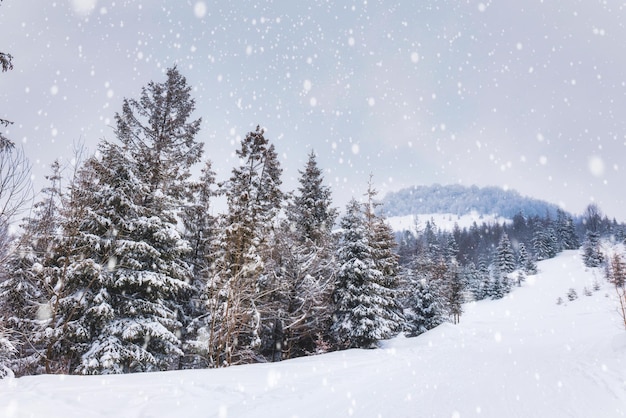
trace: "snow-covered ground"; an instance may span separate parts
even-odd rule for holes
[[[449,214],[427,214],[411,215],[390,217],[386,219],[387,223],[391,226],[394,231],[401,231],[405,230],[414,231],[416,217],[418,227],[423,230],[427,221],[434,221],[436,228],[445,231],[453,231],[455,224],[461,229],[465,228],[469,229],[475,221],[478,226],[484,223],[489,225],[509,223],[513,221],[503,217],[492,215],[484,215],[474,211],[463,215]]]
[[[399,337],[383,343],[383,349],[345,351],[271,364],[261,364],[220,369],[110,376],[38,376],[0,381],[0,416],[9,417],[395,417],[626,417],[626,332],[616,311],[614,291],[604,282],[601,271],[585,270],[578,251],[568,251],[553,259],[539,263],[540,272],[503,300],[467,304],[459,325],[446,324],[416,338]],[[589,296],[583,296],[583,287],[591,288],[596,275],[603,288]],[[580,297],[576,300],[567,301],[568,288],[574,288]],[[556,305],[559,296],[567,303]]]

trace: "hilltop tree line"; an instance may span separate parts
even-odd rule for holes
[[[578,246],[573,220],[563,212],[554,220],[517,218],[511,226],[484,226],[444,233],[428,222],[424,229],[402,235],[399,243],[379,210],[371,180],[361,200],[351,199],[340,219],[313,151],[300,172],[298,189],[287,194],[281,190],[281,167],[275,148],[260,127],[246,134],[236,152],[239,163],[226,181],[218,182],[210,160],[204,158],[203,144],[196,140],[202,120],[193,118],[195,104],[189,84],[176,68],[170,68],[163,83],[149,82],[137,99],[124,99],[121,111],[115,115],[115,141],[101,140],[96,153],[80,162],[66,181],[58,161],[52,165],[47,185],[17,235],[1,242],[3,261],[0,271],[0,375],[52,373],[103,374],[214,367],[279,360],[347,348],[370,348],[400,332],[415,336],[445,321],[459,322],[463,303],[471,298],[502,297],[510,290],[513,278],[535,273],[537,260],[553,256],[560,250]],[[213,201],[223,197],[228,205],[225,213],[213,215]],[[195,166],[202,166],[200,178],[190,175]],[[13,152],[6,147],[0,156]]]
[[[388,193],[383,199],[384,206],[388,216],[401,216],[415,213],[448,213],[460,215],[474,211],[484,214],[495,214],[510,219],[519,212],[521,206],[527,216],[532,217],[536,215],[543,216],[547,214],[554,216],[559,206],[547,202],[522,196],[514,190],[506,190],[496,187],[463,186],[458,184],[444,185],[434,184],[429,186],[423,185],[415,186]]]

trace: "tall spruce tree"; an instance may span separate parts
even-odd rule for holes
[[[580,245],[578,237],[576,233],[575,226],[571,215],[559,208],[557,210],[556,231],[560,249],[565,250],[571,250],[578,249]]]
[[[20,350],[16,370],[18,374],[31,373],[72,373],[80,363],[82,354],[89,337],[88,327],[82,319],[89,296],[87,288],[94,271],[99,269],[83,251],[92,243],[85,244],[82,248],[75,245],[75,220],[83,217],[74,202],[74,194],[64,192],[60,186],[61,177],[59,163],[53,163],[53,173],[49,176],[50,186],[42,190],[43,199],[35,205],[33,216],[25,221],[19,247],[9,262],[10,278],[2,284],[2,302],[12,307],[13,314],[10,320],[23,339],[19,345]]]
[[[463,304],[465,300],[464,296],[465,288],[463,281],[462,275],[457,264],[454,262],[450,264],[447,276],[447,280],[445,292],[448,312],[451,319],[454,324],[459,324],[461,315],[463,312]]]
[[[52,167],[52,175],[46,176],[51,184],[42,190],[42,200],[34,204],[32,216],[25,219],[22,225],[22,233],[16,250],[12,252],[2,270],[3,280],[0,281],[0,311],[4,315],[6,324],[20,337],[18,344],[20,350],[18,354],[19,364],[12,367],[19,374],[45,372],[44,364],[50,364],[45,352],[45,341],[41,340],[42,332],[51,324],[51,299],[54,295],[59,279],[59,267],[55,252],[58,241],[60,193],[59,183],[60,179],[60,167],[57,160]]]
[[[553,258],[558,252],[558,241],[553,228],[549,225],[537,225],[533,237],[532,244],[537,260],[543,260]]]
[[[440,296],[430,280],[426,278],[417,276],[411,279],[407,301],[407,307],[404,312],[405,320],[405,331],[408,337],[416,336],[425,332],[445,322],[445,313],[443,304]]]
[[[376,258],[381,256],[380,247],[371,242],[373,238],[368,219],[372,219],[373,215],[369,212],[364,214],[360,204],[353,198],[346,207],[346,213],[341,221],[342,237],[337,254],[339,267],[333,297],[335,308],[331,330],[340,349],[353,347],[366,348],[374,347],[377,341],[392,337],[399,327],[399,317],[393,297],[394,291],[385,282],[391,278],[386,276],[382,269],[386,264],[378,264],[382,261]]]
[[[275,278],[266,274],[267,245],[283,200],[283,194],[280,190],[282,172],[274,146],[265,136],[263,130],[257,126],[256,131],[248,133],[241,143],[241,147],[237,152],[241,165],[233,169],[230,179],[226,185],[226,194],[228,210],[222,219],[219,248],[214,270],[207,286],[211,325],[206,331],[211,365],[216,367],[255,361],[261,345],[263,298],[274,293]]]
[[[275,274],[283,280],[281,299],[285,316],[285,356],[295,357],[322,350],[320,346],[329,341],[329,333],[331,310],[330,297],[332,293],[334,276],[336,268],[334,255],[335,243],[332,231],[338,212],[332,205],[330,188],[324,185],[322,172],[318,167],[315,154],[311,151],[304,170],[300,171],[299,186],[297,192],[289,202],[286,209],[287,220],[275,234],[276,242],[272,250]]]
[[[185,295],[182,306],[183,312],[183,326],[180,337],[182,342],[185,355],[181,360],[180,368],[201,368],[209,366],[206,357],[207,349],[205,332],[211,317],[207,314],[207,300],[206,285],[215,259],[217,232],[217,218],[212,215],[212,199],[220,194],[216,188],[215,173],[212,168],[212,163],[208,160],[201,172],[199,180],[191,184],[193,195],[185,207],[181,216],[184,229],[183,237],[189,242],[190,250],[186,255],[186,260],[193,270],[193,275],[189,290]]]
[[[298,193],[288,205],[287,216],[297,233],[301,241],[309,240],[315,243],[321,243],[327,240],[333,228],[337,215],[337,210],[332,207],[331,189],[323,184],[324,180],[322,172],[318,166],[315,153],[310,152],[304,171],[300,171]]]
[[[473,300],[481,300],[485,297],[484,280],[481,276],[479,271],[474,263],[471,262],[463,268],[464,280],[465,281],[467,290],[469,291]]]
[[[151,82],[143,89],[139,100],[124,99],[122,113],[116,115],[116,133],[121,145],[103,141],[99,146],[99,157],[87,160],[86,170],[91,172],[89,185],[95,192],[80,230],[99,242],[91,256],[106,267],[93,286],[94,299],[89,311],[93,317],[91,328],[94,336],[79,370],[84,373],[120,373],[138,371],[163,370],[177,366],[181,351],[180,332],[184,318],[183,297],[188,293],[193,269],[184,261],[190,245],[176,229],[180,212],[191,192],[189,179],[190,167],[201,159],[202,147],[195,139],[201,120],[189,120],[195,104],[185,79],[175,68],[167,69],[167,80],[162,83]]]
[[[604,256],[602,252],[601,247],[600,235],[597,231],[591,230],[586,231],[586,237],[582,247],[583,249],[583,258],[584,264],[588,267],[597,267],[601,266],[604,262]]]
[[[494,263],[496,263],[499,270],[504,273],[510,273],[514,271],[516,266],[515,258],[511,244],[508,236],[505,232],[501,237],[496,251]]]
[[[190,168],[201,160],[204,145],[195,139],[200,127],[201,119],[190,120],[195,107],[195,101],[191,96],[191,87],[176,67],[167,69],[165,82],[159,83],[152,81],[142,88],[140,99],[124,99],[121,113],[116,114],[116,135],[126,151],[135,162],[135,173],[147,187],[142,204],[152,208],[162,216],[169,215],[171,221],[182,200],[190,195]]]
[[[365,215],[368,239],[372,252],[375,268],[381,274],[374,276],[375,281],[378,286],[380,296],[379,303],[384,313],[381,324],[387,331],[385,338],[389,338],[397,333],[403,320],[401,307],[397,300],[400,278],[399,258],[395,251],[396,243],[393,229],[387,224],[383,215],[378,213],[377,208],[381,205],[374,200],[378,192],[373,187],[371,174],[366,195],[366,201],[363,205],[363,211]]]
[[[520,243],[519,247],[518,266],[523,270],[525,274],[532,275],[537,274],[537,265],[530,254],[528,252],[524,243]]]
[[[92,286],[93,302],[87,311],[93,335],[79,371],[88,374],[104,374],[171,369],[182,353],[179,336],[181,326],[177,302],[183,291],[188,289],[191,273],[183,259],[188,247],[187,242],[181,239],[174,223],[168,221],[168,216],[159,217],[159,212],[143,205],[150,189],[135,172],[137,167],[129,154],[117,145],[105,142],[100,145],[101,158],[88,159],[86,169],[93,171],[92,190],[97,190],[92,199],[90,209],[81,226],[84,236],[97,242],[91,257],[104,266],[102,274],[94,278],[95,282]]]

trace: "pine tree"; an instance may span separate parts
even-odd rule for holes
[[[520,242],[519,247],[518,266],[523,270],[525,274],[532,275],[537,274],[537,266],[533,259],[528,253],[524,244]]]
[[[375,268],[380,274],[374,277],[380,293],[379,306],[384,313],[379,325],[385,327],[384,338],[389,338],[397,333],[403,320],[401,313],[402,309],[396,299],[399,286],[399,273],[400,269],[397,255],[395,251],[396,243],[393,230],[386,222],[384,216],[377,214],[377,209],[380,204],[374,200],[378,192],[373,188],[371,175],[366,194],[367,199],[363,206],[363,211],[365,215],[368,239],[372,252]]]
[[[464,269],[464,281],[465,281],[467,290],[469,291],[474,301],[475,300],[481,300],[485,298],[485,292],[486,290],[484,284],[485,281],[480,272],[473,262],[470,262]]]
[[[430,258],[434,260],[441,256],[440,246],[437,238],[436,231],[436,226],[434,220],[430,219],[432,220],[426,222],[425,228],[423,234],[422,233],[424,247],[428,253]]]
[[[91,257],[106,267],[101,276],[94,278],[93,301],[86,314],[91,320],[91,329],[94,335],[80,366],[81,373],[121,373],[135,371],[163,370],[176,366],[182,353],[179,336],[184,318],[183,298],[189,294],[192,270],[185,260],[190,245],[177,230],[178,217],[191,193],[191,185],[188,180],[191,166],[200,160],[203,145],[195,141],[201,120],[188,121],[195,106],[185,79],[176,69],[167,69],[167,80],[162,83],[151,82],[143,89],[139,100],[125,98],[121,114],[116,115],[116,133],[121,145],[103,141],[99,148],[100,157],[87,160],[86,169],[91,175],[86,186],[96,191],[80,229],[84,236],[98,242]]]
[[[299,193],[293,198],[293,202],[288,205],[287,216],[299,236],[301,241],[309,240],[315,243],[319,243],[325,241],[329,236],[337,216],[337,210],[331,206],[331,191],[329,187],[324,186],[322,173],[317,164],[315,153],[310,152],[304,171],[299,171],[300,175],[298,191]]]
[[[571,250],[578,249],[580,245],[575,229],[573,220],[571,216],[561,209],[557,209],[556,231],[559,243],[559,247],[564,250]]]
[[[167,215],[173,216],[178,204],[190,195],[190,185],[187,181],[190,176],[190,168],[200,161],[203,150],[203,144],[194,140],[200,128],[201,119],[189,120],[195,108],[195,101],[191,96],[191,86],[175,67],[166,70],[166,81],[162,83],[149,82],[147,86],[142,88],[140,99],[124,99],[121,113],[116,114],[116,135],[136,165],[135,173],[147,187],[142,204],[152,208],[162,216]]]
[[[509,239],[506,233],[502,235],[502,236],[498,245],[496,249],[495,262],[499,270],[504,273],[510,273],[514,271],[516,266],[514,253]]]
[[[406,310],[404,314],[406,319],[405,324],[405,331],[408,337],[416,336],[436,327],[444,322],[444,309],[440,298],[432,284],[427,278],[414,278],[411,282]]]
[[[219,252],[214,271],[207,286],[211,323],[207,333],[209,337],[209,354],[211,365],[216,367],[254,361],[261,343],[262,319],[262,298],[274,292],[275,278],[266,274],[265,265],[268,241],[283,200],[283,195],[279,188],[281,183],[280,176],[282,172],[274,146],[264,137],[264,131],[257,127],[256,131],[247,134],[237,152],[241,165],[233,169],[231,177],[226,186],[228,211],[222,220]]]
[[[42,190],[43,199],[34,205],[33,216],[26,219],[22,227],[24,231],[17,249],[8,260],[5,273],[6,278],[0,285],[0,300],[3,306],[1,310],[7,314],[7,323],[22,337],[19,346],[26,350],[20,354],[19,374],[45,371],[49,373],[53,370],[53,363],[58,360],[59,350],[58,343],[60,339],[57,316],[60,301],[63,296],[64,283],[63,278],[62,262],[59,258],[58,250],[60,231],[60,217],[59,210],[61,198],[60,182],[61,178],[59,162],[55,161],[52,166],[52,174],[45,177],[50,181],[50,185]]]
[[[207,160],[198,181],[191,184],[193,195],[183,210],[182,217],[182,223],[184,228],[183,237],[189,242],[190,250],[186,255],[185,261],[191,266],[193,273],[189,292],[185,295],[182,307],[184,315],[181,336],[185,356],[181,361],[180,368],[201,368],[209,366],[206,357],[208,347],[205,340],[198,335],[205,332],[210,320],[206,307],[207,301],[206,287],[212,264],[215,262],[215,257],[217,230],[217,218],[212,215],[212,198],[220,194],[215,188],[215,176],[211,162]]]
[[[217,224],[217,219],[212,214],[212,199],[218,196],[219,192],[216,188],[215,172],[213,171],[211,161],[206,161],[205,165],[201,171],[201,175],[198,181],[192,182],[189,187],[192,193],[192,195],[185,206],[182,213],[181,218],[184,229],[184,238],[189,242],[190,250],[186,258],[189,264],[193,267],[194,277],[206,276],[209,267],[212,261],[211,258],[212,247],[215,239]]]
[[[607,278],[610,283],[619,288],[624,288],[626,285],[626,264],[619,253],[616,252],[612,255],[608,264]]]
[[[284,352],[287,357],[295,357],[322,350],[318,346],[320,342],[329,340],[330,297],[333,289],[334,273],[336,269],[334,256],[335,240],[332,234],[332,230],[338,211],[331,206],[331,193],[329,187],[323,185],[322,171],[318,168],[315,155],[311,152],[304,171],[300,171],[298,192],[288,204],[286,210],[287,219],[275,233],[276,244],[271,247],[274,274],[283,280],[281,296],[282,305],[277,309],[283,309],[286,323]]]
[[[450,262],[457,262],[457,257],[459,253],[459,247],[455,238],[453,234],[447,234],[446,240],[445,253],[446,260]]]
[[[586,229],[585,236],[585,240],[583,243],[583,258],[584,264],[588,267],[600,267],[604,262],[604,257],[600,245],[601,234],[600,229],[602,222],[601,212],[597,205],[591,204],[586,208],[583,223]]]
[[[551,227],[539,226],[534,233],[532,242],[535,254],[536,254],[537,260],[543,260],[552,258],[558,253],[557,244],[557,239],[553,229]]]
[[[140,371],[165,370],[176,364],[181,353],[179,334],[181,327],[179,315],[180,295],[189,289],[191,270],[183,260],[188,249],[188,243],[182,239],[167,214],[161,214],[158,208],[143,205],[149,201],[150,189],[135,172],[138,168],[130,153],[117,145],[104,141],[100,146],[101,158],[93,158],[87,161],[85,169],[94,174],[87,179],[93,183],[81,186],[99,191],[91,198],[89,210],[80,227],[84,239],[97,243],[91,257],[106,268],[96,277],[90,290],[94,297],[85,315],[90,321],[93,337],[83,357],[80,372],[88,374],[104,374]]]
[[[586,234],[586,238],[583,244],[583,258],[584,264],[588,267],[597,267],[601,266],[604,261],[604,257],[600,247],[600,237],[599,233],[593,230],[588,230]]]
[[[460,317],[463,312],[462,304],[465,302],[464,297],[464,293],[465,289],[460,272],[456,263],[452,263],[448,271],[446,289],[445,291],[446,295],[448,312],[454,324],[458,324],[460,321]]]
[[[394,302],[389,299],[393,292],[382,284],[384,280],[384,273],[376,266],[375,250],[370,243],[371,232],[368,228],[368,214],[364,214],[358,202],[352,198],[346,208],[346,213],[341,221],[342,237],[338,252],[338,260],[339,266],[333,298],[335,309],[331,330],[339,347],[344,348],[356,347],[363,348],[373,347],[377,341],[391,337],[398,327],[397,314],[393,309]]]
[[[499,271],[497,267],[494,267],[491,272],[490,288],[488,292],[490,299],[501,299],[505,296],[507,292],[506,287],[507,287],[505,282],[506,278],[503,276],[502,272]]]
[[[626,328],[626,264],[619,253],[614,253],[610,260],[607,277],[608,281],[613,284],[616,292],[619,305],[618,310],[619,315],[620,315],[625,328]]]

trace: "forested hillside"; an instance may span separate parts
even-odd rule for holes
[[[505,190],[495,187],[485,187],[481,188],[476,186],[448,185],[444,186],[436,184],[429,186],[415,186],[386,194],[382,201],[384,210],[387,216],[398,216],[420,214],[446,213],[461,215],[475,211],[479,213],[500,216],[511,219],[520,212],[529,217],[539,216],[543,217],[547,215],[555,217],[558,206],[540,200],[522,196],[514,190]]]

